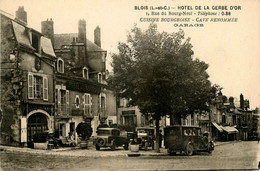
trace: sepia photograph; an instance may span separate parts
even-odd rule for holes
[[[121,0],[44,0],[0,0],[0,64],[0,171],[13,170],[114,170],[260,170],[260,165],[260,14],[260,0],[245,1],[241,0]]]

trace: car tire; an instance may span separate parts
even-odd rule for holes
[[[149,150],[148,149],[149,143],[147,142],[145,142],[145,151]]]
[[[115,142],[113,142],[111,148],[111,149],[113,152],[116,148]]]
[[[185,152],[187,156],[192,156],[193,152],[193,147],[191,143],[189,143],[186,145]]]
[[[129,146],[128,148],[128,144],[127,142],[124,146],[124,150],[128,150]]]
[[[208,145],[208,153],[211,154],[214,149],[214,145],[210,143]]]
[[[98,138],[96,142],[97,145],[100,146],[100,147],[105,145],[105,140],[102,138]]]
[[[170,156],[175,155],[176,155],[176,152],[172,150],[168,149],[167,151]]]
[[[100,150],[100,146],[96,144],[96,150],[100,151],[98,150]]]

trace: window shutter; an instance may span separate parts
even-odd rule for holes
[[[48,78],[47,77],[43,77],[43,100],[48,101]]]
[[[69,90],[66,90],[66,103],[68,106],[69,102]]]
[[[59,88],[57,91],[57,97],[58,105],[60,105],[61,101],[61,93]]]
[[[34,97],[34,82],[33,75],[32,74],[28,74],[28,99],[33,99]]]
[[[27,142],[27,119],[24,117],[22,117],[20,121],[21,126],[20,124],[21,130],[21,142]]]
[[[91,117],[93,112],[92,109],[92,98],[90,94],[89,97],[89,106],[90,110],[89,108],[90,113]]]

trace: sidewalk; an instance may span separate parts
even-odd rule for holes
[[[132,152],[128,150],[124,150],[122,147],[118,147],[115,151],[111,151],[110,148],[106,148],[102,149],[99,151],[96,150],[94,146],[90,142],[88,149],[81,149],[78,147],[69,147],[56,149],[48,150],[44,150],[34,149],[23,147],[25,148],[18,147],[4,146],[0,145],[0,149],[3,149],[3,151],[0,151],[0,153],[4,151],[11,152],[25,152],[33,154],[37,154],[56,155],[66,156],[85,157],[109,157],[128,156],[168,156],[167,149],[162,148],[160,149],[160,153],[156,153],[155,151],[150,149],[147,151],[141,150],[138,152]],[[233,143],[242,142],[240,141],[234,141],[222,142],[216,141],[218,142],[214,142],[215,147],[218,146]]]

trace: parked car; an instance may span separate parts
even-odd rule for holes
[[[167,147],[169,155],[170,154],[176,154],[177,151],[181,152],[185,151],[186,155],[191,156],[194,152],[205,151],[209,152],[210,154],[214,149],[214,145],[212,141],[209,141],[208,134],[208,133],[201,134],[201,129],[200,127],[190,126],[170,126],[164,128],[164,144],[166,149]]]
[[[120,136],[120,130],[116,128],[99,128],[97,131],[97,135],[95,143],[96,143],[96,150],[100,150],[101,147],[109,147],[112,149],[110,150],[115,150],[115,148],[119,146],[123,146],[125,150],[128,150],[128,141],[127,136]]]
[[[137,136],[137,144],[139,144],[139,148],[142,149],[143,147],[147,151],[150,146],[154,151],[154,143],[155,137],[154,132],[154,128],[146,127],[138,127],[136,128]]]

